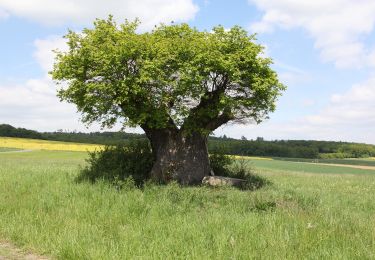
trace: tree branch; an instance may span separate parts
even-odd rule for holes
[[[224,93],[229,83],[229,79],[226,75],[222,75],[220,85],[217,81],[218,74],[216,73],[213,84],[216,85],[212,87],[213,91],[207,91],[201,98],[200,103],[196,107],[192,108],[188,116],[183,124],[181,128],[182,131],[189,128],[189,126],[193,125],[201,129],[205,129],[209,130],[221,122],[225,123],[232,119],[227,116],[223,115],[227,113],[220,114],[220,110],[219,106],[221,97]],[[212,112],[217,114],[215,115],[208,115],[207,112]]]
[[[235,119],[234,115],[230,112],[230,109],[227,109],[229,110],[223,112],[222,114],[208,122],[206,126],[205,125],[205,129],[212,131],[213,131],[222,125],[225,124],[231,120]]]

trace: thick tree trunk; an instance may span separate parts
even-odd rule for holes
[[[163,129],[161,130],[150,130],[145,132],[151,143],[155,159],[155,162],[151,172],[151,175],[154,180],[161,182],[168,182],[172,180],[175,180],[184,185],[200,184],[204,176],[210,175],[211,167],[210,169],[207,145],[207,137],[196,133],[186,136],[182,134],[176,129]]]

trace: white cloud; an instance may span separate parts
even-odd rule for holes
[[[55,88],[50,79],[46,78],[39,79],[31,79],[20,85],[12,85],[0,86],[0,116],[2,123],[8,123],[16,126],[20,126],[28,128],[44,130],[55,130],[66,127],[72,129],[77,129],[78,125],[78,116],[76,115],[74,107],[68,104],[60,103],[57,97]]]
[[[187,21],[193,18],[198,10],[198,6],[193,3],[192,0],[109,0],[105,1],[93,0],[57,0],[53,1],[47,0],[16,0],[0,0],[0,11],[1,9],[10,14],[22,17],[48,25],[59,25],[68,23],[81,24],[86,24],[90,23],[96,18],[105,18],[111,13],[115,18],[121,21],[127,18],[128,19],[140,18],[142,22],[141,28],[146,30],[161,22],[168,23],[172,21]]]
[[[301,100],[301,105],[304,107],[310,107],[316,104],[316,101],[315,100],[310,98],[306,98],[306,99]]]
[[[8,17],[9,16],[7,12],[5,12],[5,10],[0,9],[0,19],[3,19]]]
[[[52,50],[58,49],[63,51],[67,49],[66,40],[58,36],[51,36],[44,39],[38,39],[34,41],[35,50],[33,56],[44,72],[44,76],[30,79],[20,84],[14,84],[0,85],[0,124],[5,123],[10,124],[16,127],[21,127],[43,131],[55,131],[59,129],[70,131],[78,131],[89,132],[102,130],[98,123],[94,123],[87,127],[80,120],[80,115],[77,111],[75,105],[60,101],[57,95],[57,88],[48,73],[52,68],[55,56]],[[122,126],[119,122],[111,129],[103,129],[114,131],[120,130]],[[131,131],[139,133],[143,132],[138,128],[126,128]]]
[[[336,94],[332,96],[330,104],[322,111],[318,115],[306,117],[306,121],[310,123],[318,123],[324,125],[348,126],[349,128],[354,128],[358,126],[367,126],[375,128],[375,77],[373,77],[361,84],[357,84],[353,86],[344,94]]]
[[[262,136],[268,139],[306,139],[325,140],[348,141],[371,143],[375,144],[375,76],[360,84],[356,84],[343,94],[336,94],[332,96],[328,105],[317,114],[282,122],[272,121],[265,122],[259,125],[228,126],[218,130],[216,134],[220,135],[224,133],[234,137],[239,138],[243,135],[250,139],[258,136]],[[307,100],[307,105],[311,105],[312,100]]]
[[[52,69],[55,57],[55,53],[52,51],[57,49],[63,51],[67,50],[67,48],[66,39],[65,39],[60,36],[51,36],[46,39],[38,39],[34,41],[34,44],[36,48],[36,50],[33,55],[33,56],[38,63],[45,72],[47,72],[51,70]]]
[[[254,3],[259,9],[265,12],[261,20],[252,24],[251,29],[257,32],[270,32],[276,27],[287,29],[297,27],[302,27],[308,31],[315,41],[315,47],[321,50],[321,56],[324,61],[334,62],[337,67],[360,67],[375,64],[375,56],[371,59],[368,58],[370,51],[363,43],[363,38],[372,32],[375,24],[375,1],[371,0],[351,1],[353,0],[332,0],[328,1],[324,0],[305,1],[293,0],[249,0],[250,3]]]
[[[284,63],[277,60],[276,60],[273,66],[277,69],[279,78],[282,83],[287,85],[288,86],[299,85],[302,83],[307,82],[311,80],[311,75],[307,72],[301,69]]]
[[[45,39],[37,39],[34,43],[35,49],[33,56],[44,71],[44,77],[30,79],[21,84],[14,84],[0,85],[0,123],[7,123],[18,127],[22,127],[46,131],[53,131],[60,129],[87,131],[85,126],[79,120],[80,116],[76,113],[76,109],[74,105],[60,102],[56,94],[57,88],[47,73],[52,67],[54,59],[53,49],[58,49],[63,50],[66,48],[64,39],[57,36],[52,36]],[[91,131],[100,129],[99,125],[95,124],[89,128]]]

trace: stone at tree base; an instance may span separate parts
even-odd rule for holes
[[[245,184],[246,180],[235,178],[226,177],[220,176],[205,176],[202,181],[202,184],[213,186],[230,186],[241,187]]]

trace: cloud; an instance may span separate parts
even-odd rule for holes
[[[57,36],[52,36],[45,39],[38,39],[34,41],[35,50],[33,54],[34,58],[44,71],[44,75],[39,78],[32,78],[20,84],[14,84],[0,85],[0,123],[7,123],[15,126],[41,130],[44,131],[53,131],[61,128],[65,129],[85,131],[85,126],[79,120],[79,116],[76,112],[74,105],[60,102],[56,95],[57,88],[47,73],[52,67],[54,59],[53,49],[65,50],[65,40]],[[98,130],[99,126],[94,124],[89,130]]]
[[[351,1],[353,0],[333,0],[329,1],[323,0],[308,1],[288,0],[249,0],[249,2],[254,4],[265,13],[259,21],[254,23],[250,26],[252,31],[261,32],[272,32],[276,27],[287,29],[301,27],[305,29],[315,41],[315,47],[321,51],[321,58],[327,62],[334,62],[337,67],[344,68],[370,66],[375,64],[375,57],[374,50],[369,50],[363,42],[363,38],[369,35],[373,30],[375,23],[375,1],[371,0]],[[368,56],[372,52],[372,57]]]
[[[302,83],[307,82],[311,80],[311,75],[307,72],[301,69],[284,63],[278,60],[276,60],[274,64],[274,66],[277,70],[279,72],[278,74],[280,81],[288,86],[299,85]]]
[[[46,78],[41,78],[39,79],[31,79],[20,85],[12,85],[0,86],[0,117],[2,121],[1,123],[6,123],[29,128],[47,130],[56,130],[60,128],[65,127],[72,129],[79,127],[78,122],[78,116],[76,115],[74,107],[68,104],[64,104],[59,102],[57,97],[55,88],[50,79]]]
[[[316,101],[315,100],[310,98],[306,98],[306,99],[301,100],[301,105],[304,107],[310,107],[315,105],[316,103]]]
[[[5,12],[5,10],[0,9],[0,19],[4,19],[8,17],[9,16],[7,12]]]
[[[344,94],[334,94],[331,98],[330,104],[317,115],[306,117],[306,122],[313,124],[327,125],[346,126],[351,128],[367,126],[375,128],[375,76],[362,83],[354,85]]]
[[[347,141],[362,142],[375,144],[375,76],[362,83],[354,85],[345,93],[332,95],[329,104],[316,114],[281,122],[273,120],[257,125],[226,126],[217,131],[218,136],[225,133],[230,136],[239,138],[243,135],[250,139],[258,136],[262,136],[268,139],[303,139],[326,140]],[[307,100],[307,105],[311,105],[312,100]]]
[[[53,67],[54,60],[55,58],[55,53],[52,51],[57,49],[61,51],[66,51],[67,49],[66,39],[65,39],[60,36],[49,36],[48,38],[44,39],[38,39],[34,41],[34,46],[36,47],[36,51],[33,54],[33,56],[38,63],[45,72],[46,72],[50,71]]]
[[[111,13],[115,18],[119,20],[140,18],[142,22],[141,29],[146,30],[151,29],[153,26],[162,22],[167,23],[174,21],[187,21],[194,18],[199,9],[191,0],[109,0],[105,1],[95,0],[57,0],[53,1],[45,0],[35,0],[31,1],[27,0],[0,0],[0,15],[2,14],[1,9],[10,14],[15,16],[22,17],[47,25],[76,24],[81,24],[85,25],[92,22],[96,18],[105,18]]]

